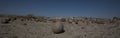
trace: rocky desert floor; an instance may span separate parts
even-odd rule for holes
[[[20,16],[12,15],[14,16],[10,15],[0,15],[0,38],[120,38],[120,18],[115,17],[113,18],[101,18],[85,17],[52,17],[36,16],[29,15],[27,16]]]

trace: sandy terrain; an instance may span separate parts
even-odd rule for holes
[[[68,17],[62,18],[63,17],[59,18],[61,17],[57,18],[51,17],[52,18],[48,17],[41,17],[43,16],[39,17],[41,16],[36,17],[32,16],[4,16],[4,15],[2,16],[1,14],[0,19],[0,38],[120,38],[120,18],[109,18],[111,19],[105,18],[98,18],[82,17]]]

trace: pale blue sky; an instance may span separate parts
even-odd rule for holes
[[[21,15],[32,14],[36,15],[49,16],[86,16],[101,17],[111,17],[115,16],[120,17],[120,1],[118,0],[83,0],[85,1],[81,0],[0,0],[0,14],[16,14]]]

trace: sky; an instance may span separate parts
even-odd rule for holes
[[[115,17],[120,17],[120,1],[118,0],[0,0],[0,14],[11,14],[20,15],[24,15],[31,14],[36,15],[40,16],[38,15],[42,16],[40,15],[45,16],[84,16],[89,17],[87,16],[98,17],[106,17],[104,18],[108,17],[106,18],[117,16]]]

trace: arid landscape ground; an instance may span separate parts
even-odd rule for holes
[[[53,17],[37,16],[27,15],[27,16],[7,15],[0,15],[0,38],[120,38],[120,18],[116,17],[110,18],[103,18],[87,17]]]

